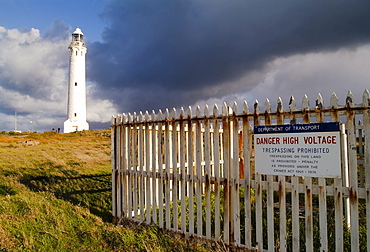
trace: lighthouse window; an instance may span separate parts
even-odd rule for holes
[[[83,56],[83,52],[81,50],[81,56]]]
[[[77,86],[77,82],[75,82],[75,86]]]
[[[78,56],[78,51],[76,51],[76,56]]]
[[[77,115],[77,113],[74,113],[74,117],[78,116]]]

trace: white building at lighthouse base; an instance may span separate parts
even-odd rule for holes
[[[68,133],[72,132],[85,130],[89,130],[89,125],[86,121],[84,122],[76,120],[71,119],[67,119],[64,123],[64,133]]]

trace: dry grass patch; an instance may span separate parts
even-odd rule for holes
[[[0,251],[210,251],[203,244],[191,243],[183,239],[179,239],[154,226],[114,226],[111,222],[111,200],[110,129],[101,131],[92,131],[64,134],[59,134],[54,132],[26,134],[0,133]],[[27,146],[17,143],[24,140],[38,141],[38,145]]]

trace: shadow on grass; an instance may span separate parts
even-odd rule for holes
[[[26,175],[19,181],[31,190],[35,192],[51,192],[58,198],[69,202],[76,205],[88,208],[90,212],[102,218],[106,222],[112,222],[111,205],[111,174],[87,175],[80,175],[74,171],[63,171],[64,176],[47,175],[49,176],[32,176]]]

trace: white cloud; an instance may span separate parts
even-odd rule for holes
[[[28,32],[21,32],[15,29],[7,30],[3,28],[0,31],[0,53],[2,56],[2,60],[0,78],[0,82],[3,87],[40,98],[49,100],[54,99],[61,100],[61,95],[55,96],[61,92],[65,82],[66,78],[64,70],[68,59],[68,55],[65,50],[68,45],[67,40],[54,43],[48,40],[43,40],[40,36],[38,29],[32,29]]]
[[[53,111],[57,113],[61,113],[61,109],[65,109],[66,108],[61,108],[59,100],[49,101],[45,100],[36,98],[26,94],[23,94],[17,91],[4,89],[5,88],[0,87],[0,96],[5,98],[0,101],[1,107],[6,107],[13,108],[17,111],[21,113],[33,113],[42,112],[46,110]]]
[[[111,101],[98,98],[97,90],[96,88],[96,84],[92,83],[88,83],[87,90],[87,119],[91,121],[104,123],[105,122],[110,121],[112,115],[113,115],[117,114],[117,110],[115,106]]]

